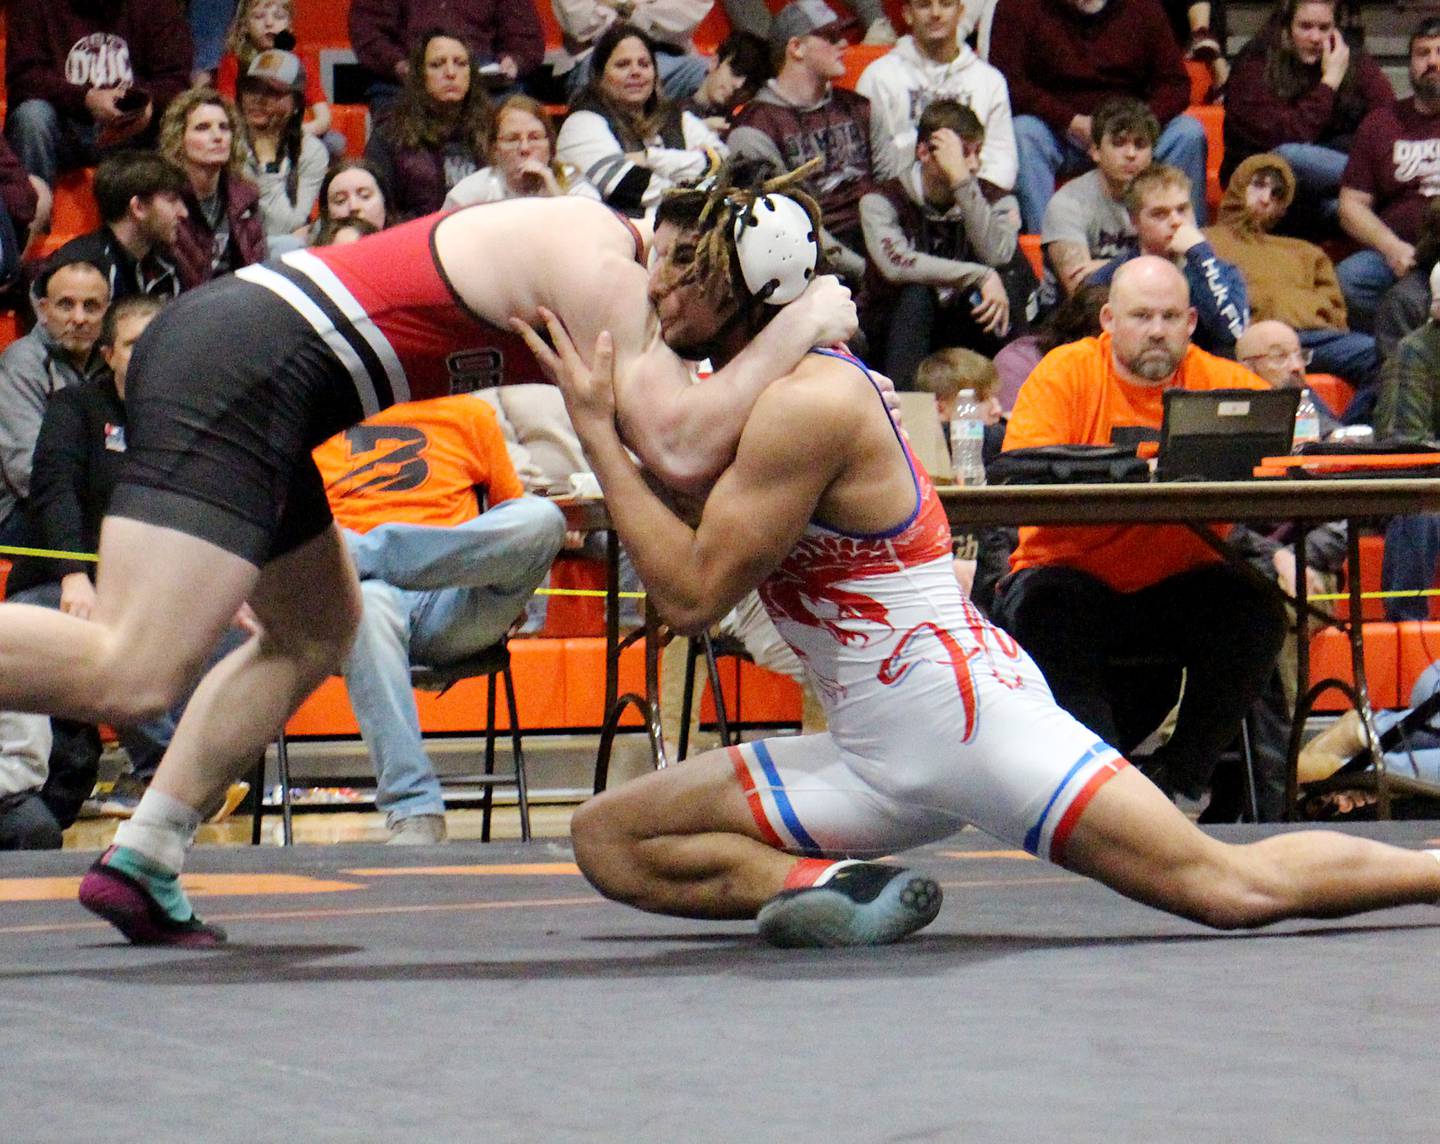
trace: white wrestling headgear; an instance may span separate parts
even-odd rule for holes
[[[777,306],[785,305],[799,297],[814,277],[819,265],[820,249],[815,226],[808,212],[794,199],[779,193],[770,193],[762,196],[736,214],[732,232],[737,258],[745,286],[756,299]]]

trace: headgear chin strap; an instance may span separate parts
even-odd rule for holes
[[[772,305],[785,305],[799,297],[814,277],[819,264],[820,250],[816,229],[810,214],[795,200],[778,192],[760,196],[737,212],[732,231],[736,255],[744,283],[754,298]]]

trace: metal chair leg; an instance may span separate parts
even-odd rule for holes
[[[290,774],[287,741],[283,727],[276,739],[277,775],[281,790],[282,822],[282,845],[287,846],[293,845],[293,830]],[[260,796],[263,798],[263,789]]]
[[[529,810],[527,777],[522,744],[522,736],[512,671],[507,666],[502,673],[505,685],[508,711],[510,721],[513,757],[522,842],[531,842],[531,827]]]
[[[490,780],[494,773],[496,727],[495,722],[496,698],[495,675],[491,674],[487,680],[487,695],[485,765],[482,801],[482,842],[490,842],[494,784]]]

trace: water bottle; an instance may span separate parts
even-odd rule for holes
[[[983,453],[985,428],[975,391],[966,389],[959,392],[950,424],[950,435],[952,462],[956,483],[962,486],[978,486],[986,483]]]
[[[1317,407],[1309,388],[1302,388],[1301,395],[1296,414],[1292,452],[1299,453],[1306,444],[1320,441],[1320,425]]]

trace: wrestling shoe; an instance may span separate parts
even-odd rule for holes
[[[817,886],[783,891],[764,904],[757,917],[760,935],[770,944],[784,948],[831,947],[888,944],[928,925],[938,915],[942,900],[942,889],[933,879],[921,873],[879,863],[859,862],[843,867],[829,881]]]
[[[121,854],[121,848],[112,846],[94,863],[81,882],[78,900],[86,909],[113,925],[131,942],[138,945],[172,945],[193,948],[210,948],[226,942],[224,929],[203,923],[190,908],[176,877],[151,869],[132,850]],[[135,868],[135,874],[119,867],[121,863]],[[170,909],[161,904],[161,897],[170,899]],[[188,914],[183,919],[174,915],[180,909]]]

